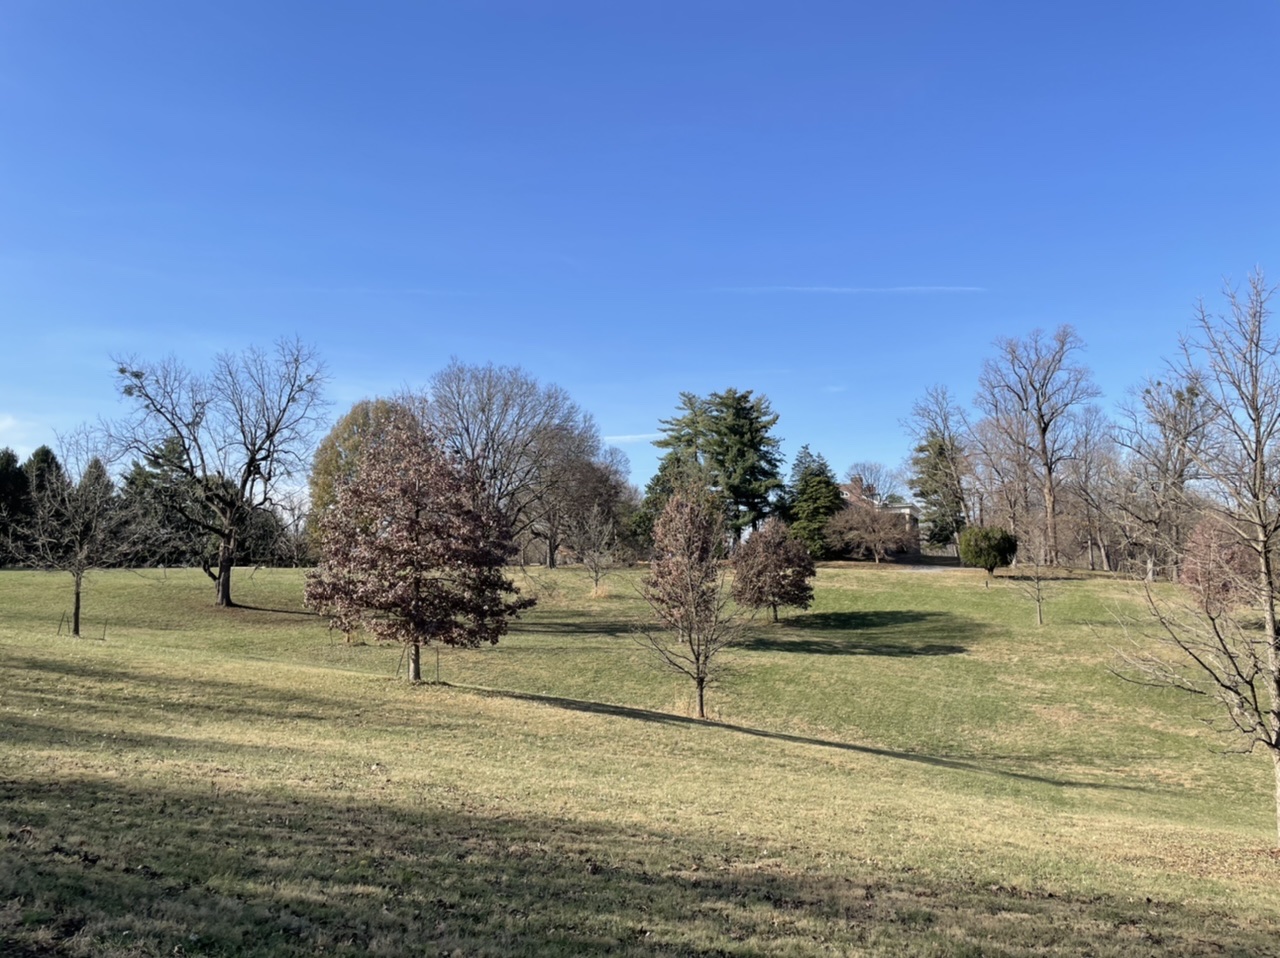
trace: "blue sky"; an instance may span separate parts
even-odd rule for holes
[[[110,355],[176,356],[199,368],[214,354],[295,334],[317,345],[330,367],[334,417],[359,398],[421,384],[450,359],[515,364],[564,387],[630,455],[636,482],[651,475],[657,457],[647,440],[684,390],[755,389],[771,398],[788,458],[806,441],[841,471],[854,460],[902,461],[910,445],[899,423],[928,385],[942,382],[967,401],[993,339],[1073,323],[1108,403],[1159,366],[1187,325],[1197,296],[1215,303],[1223,281],[1259,265],[1280,279],[1278,3],[827,3],[311,2],[0,0],[0,292],[5,346],[0,391],[0,442],[24,453],[81,421],[118,414]]]

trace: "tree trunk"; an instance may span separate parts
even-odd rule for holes
[[[704,700],[705,686],[705,678],[699,676],[696,680],[697,694],[697,713],[699,719],[706,719]]]
[[[779,621],[778,610],[777,604],[771,604],[772,614],[772,620],[775,624]]]
[[[1277,818],[1277,849],[1280,849],[1280,750],[1273,748],[1270,750],[1273,761],[1275,784],[1276,816]]]
[[[230,607],[234,605],[231,596],[231,574],[234,563],[235,547],[236,543],[234,534],[228,537],[224,537],[219,544],[218,563],[218,573],[215,581],[216,599],[216,605],[223,607]]]
[[[75,637],[80,637],[81,605],[81,600],[83,573],[79,572],[74,572],[74,595],[72,625],[72,635]]]
[[[1056,492],[1052,478],[1047,476],[1043,488],[1043,492],[1046,514],[1046,542],[1047,564],[1053,566],[1058,564],[1058,549],[1056,515]]]
[[[408,680],[412,683],[421,683],[420,642],[414,641],[409,644],[409,671]]]

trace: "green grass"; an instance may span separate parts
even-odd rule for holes
[[[1280,863],[1274,856],[1269,762],[1227,754],[1185,698],[1120,682],[1109,670],[1125,637],[1113,621],[1134,600],[1124,584],[1088,578],[1054,582],[1045,628],[1008,580],[983,589],[983,572],[825,567],[813,610],[755,624],[708,703],[716,722],[692,721],[688,680],[657,670],[629,634],[644,612],[631,574],[613,576],[595,598],[584,575],[571,569],[525,581],[541,602],[498,647],[440,654],[442,685],[408,686],[395,678],[400,649],[348,644],[300,609],[301,573],[276,569],[237,573],[237,610],[212,609],[209,582],[198,572],[99,573],[88,583],[84,640],[56,636],[69,578],[9,570],[0,581],[0,955],[570,955],[1257,955],[1280,954]]]

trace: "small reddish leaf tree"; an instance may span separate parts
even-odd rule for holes
[[[1256,574],[1252,567],[1250,551],[1239,532],[1219,516],[1210,515],[1198,523],[1188,537],[1181,560],[1179,581],[1194,597],[1200,611],[1209,615],[1217,616],[1247,601],[1253,591]]]
[[[306,601],[347,633],[361,625],[379,639],[404,643],[409,653],[409,681],[421,681],[420,649],[430,643],[471,647],[496,642],[507,630],[509,619],[535,601],[521,596],[502,570],[512,550],[506,526],[472,470],[450,458],[416,412],[401,405],[377,441],[362,449],[354,475],[337,489],[334,506],[319,517],[320,563],[307,580]]]
[[[677,490],[668,500],[654,527],[653,558],[641,591],[657,619],[656,627],[639,630],[638,640],[672,670],[687,675],[695,684],[698,718],[705,718],[705,690],[719,672],[718,654],[740,636],[740,625],[730,606],[730,598],[720,560],[724,551],[725,535],[722,503],[705,490],[689,488]]]
[[[778,606],[791,606],[807,610],[813,599],[813,587],[810,581],[817,572],[806,545],[798,540],[786,524],[775,518],[770,518],[761,528],[746,539],[736,551],[733,562],[734,572],[733,597],[739,604],[752,609],[771,608],[773,622],[778,622]]]

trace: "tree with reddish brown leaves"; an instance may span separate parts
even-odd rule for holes
[[[644,581],[643,593],[657,620],[656,626],[638,631],[639,642],[656,654],[664,665],[691,678],[695,686],[698,718],[705,718],[705,690],[719,672],[718,654],[740,636],[740,625],[732,611],[724,571],[719,564],[726,544],[722,505],[716,497],[696,486],[677,490],[668,500],[654,527],[654,546],[649,575]]]
[[[734,573],[733,597],[739,604],[752,609],[771,608],[773,622],[777,622],[779,605],[807,609],[814,599],[811,581],[817,571],[805,545],[793,536],[788,526],[776,518],[771,518],[756,532],[747,538],[736,551],[733,559]]]
[[[306,601],[347,633],[361,626],[380,639],[404,643],[409,653],[409,681],[421,681],[420,650],[425,643],[472,647],[485,643],[495,644],[508,629],[508,620],[535,600],[522,598],[503,572],[512,549],[506,526],[471,469],[449,457],[417,412],[402,404],[378,440],[362,449],[354,477],[338,488],[333,507],[318,518],[322,560],[307,581]]]

